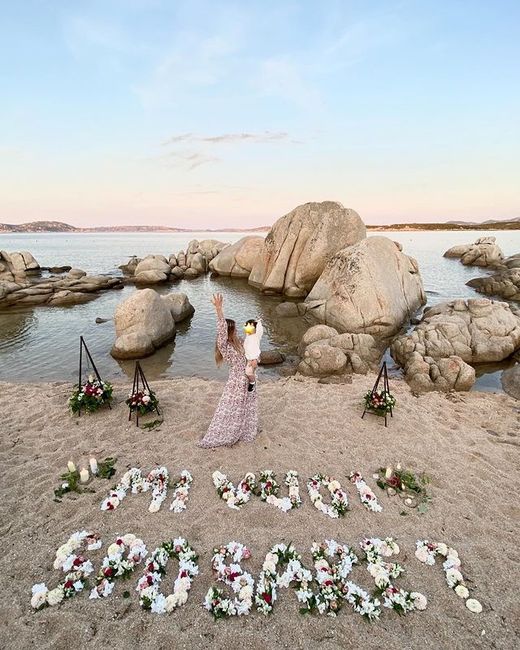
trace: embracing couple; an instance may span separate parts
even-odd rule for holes
[[[238,337],[235,321],[224,318],[223,307],[223,295],[216,294],[211,298],[217,314],[217,338],[215,348],[215,359],[218,366],[224,361],[230,366],[228,379],[209,428],[199,445],[207,448],[234,444],[239,441],[251,442],[256,438],[258,419],[256,381],[256,370],[260,355],[260,342],[263,332],[262,322],[248,319],[244,327],[246,336],[244,342]]]

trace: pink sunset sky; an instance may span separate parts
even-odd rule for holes
[[[266,2],[152,1],[70,3],[30,1],[32,20],[27,22],[27,3],[10,3],[4,7],[0,31],[2,95],[0,129],[0,222],[17,223],[39,220],[63,221],[78,226],[113,225],[164,225],[188,228],[251,227],[268,225],[298,205],[310,201],[336,200],[357,211],[368,224],[427,221],[506,219],[520,216],[518,170],[520,88],[517,65],[520,58],[519,3],[473,2],[469,13],[464,3],[396,0],[365,2]]]

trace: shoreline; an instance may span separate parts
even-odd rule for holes
[[[515,489],[520,479],[520,460],[512,447],[520,447],[518,402],[507,396],[475,392],[446,395],[432,392],[415,398],[403,381],[390,381],[398,403],[386,430],[382,419],[372,415],[361,418],[363,393],[373,385],[374,375],[355,376],[351,385],[322,385],[310,380],[283,379],[259,383],[260,432],[254,443],[207,450],[195,446],[207,428],[222,388],[222,382],[197,378],[162,380],[153,383],[165,421],[157,430],[143,431],[129,421],[125,399],[129,382],[115,382],[113,409],[72,419],[66,411],[70,382],[23,384],[0,382],[0,395],[5,406],[2,440],[3,478],[0,495],[4,509],[0,533],[5,541],[0,570],[10,581],[8,592],[3,591],[0,615],[5,642],[11,650],[23,650],[32,643],[44,648],[134,647],[222,648],[227,647],[276,648],[401,647],[404,636],[411,647],[511,648],[518,639],[517,589],[508,576],[515,575],[520,513]],[[213,547],[235,539],[248,545],[254,555],[243,565],[256,579],[267,550],[277,542],[293,542],[309,566],[311,542],[327,538],[350,544],[359,555],[359,541],[365,536],[394,536],[402,548],[399,560],[406,570],[397,585],[427,594],[428,609],[402,617],[385,609],[380,621],[369,625],[346,605],[335,620],[324,616],[301,617],[293,590],[282,589],[274,612],[268,618],[257,612],[236,620],[213,621],[202,605],[206,591],[213,583],[210,564]],[[134,590],[141,568],[107,600],[91,601],[86,593],[39,612],[30,610],[31,585],[42,582],[54,587],[60,575],[51,567],[56,549],[76,530],[98,530],[107,544],[116,536],[130,531],[144,539],[150,553],[163,540],[183,535],[198,552],[200,574],[195,580],[186,606],[164,617],[141,610]],[[100,511],[100,503],[128,467],[138,466],[146,470],[165,464],[172,477],[187,468],[194,478],[186,512],[176,515],[169,511],[167,500],[158,513],[148,513],[149,495],[130,496],[113,513]],[[218,468],[236,483],[248,470],[274,469],[280,481],[287,469],[299,471],[302,507],[287,515],[255,498],[240,511],[231,511],[215,493],[210,474]],[[423,516],[414,509],[403,517],[401,501],[376,489],[372,474],[378,467],[397,463],[431,477],[431,503]],[[482,614],[472,614],[446,585],[441,566],[421,566],[412,553],[417,538],[446,542],[459,551],[463,573],[471,593],[484,607]],[[113,481],[95,480],[92,493],[66,495],[61,503],[54,503],[52,493],[70,458],[79,466],[92,454],[99,458],[118,457]],[[350,496],[351,508],[339,521],[326,517],[312,506],[305,488],[305,480],[318,471],[338,478]],[[360,471],[376,493],[384,512],[371,514],[362,507],[346,477],[351,470]],[[363,566],[355,568],[351,579],[370,591],[374,584]],[[176,569],[171,566],[163,583],[163,592],[168,594]],[[105,551],[100,549],[91,556],[97,571]]]

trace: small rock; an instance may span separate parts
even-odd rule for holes
[[[285,357],[282,353],[277,350],[268,350],[266,351],[262,351],[260,357],[259,361],[260,365],[271,365],[283,363],[285,361]]]

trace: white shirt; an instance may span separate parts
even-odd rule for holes
[[[244,342],[244,348],[246,359],[249,361],[258,359],[260,355],[260,341],[262,337],[263,333],[263,325],[259,319],[257,322],[256,330],[254,334],[246,334]]]

